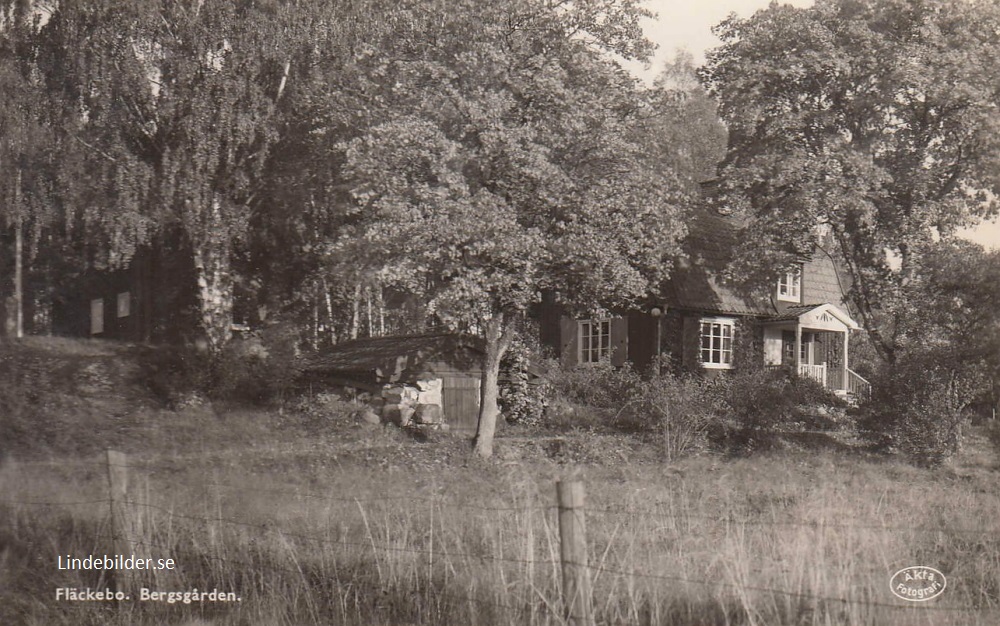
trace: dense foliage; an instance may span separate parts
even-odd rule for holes
[[[850,301],[883,360],[893,361],[902,349],[898,328],[908,317],[904,289],[917,270],[919,247],[997,212],[1000,187],[1000,118],[997,114],[1000,85],[993,61],[1000,56],[1000,11],[994,1],[822,0],[805,9],[775,3],[746,20],[733,16],[716,27],[724,45],[710,53],[702,75],[711,92],[720,100],[720,112],[730,131],[729,151],[720,171],[722,201],[746,218],[746,235],[733,273],[744,280],[772,280],[823,242],[843,261],[850,278]]]
[[[712,448],[731,453],[750,454],[772,445],[783,433],[802,428],[835,428],[841,425],[829,416],[842,412],[845,402],[810,379],[792,376],[787,371],[747,368],[714,378],[673,373],[667,368],[642,375],[629,367],[617,368],[604,363],[591,367],[552,370],[550,374],[554,395],[546,420],[561,425],[566,422],[595,429],[612,429],[638,433],[652,438],[667,460],[689,455]]]
[[[997,272],[959,273],[982,252],[934,250],[934,240],[997,210],[998,81],[991,65],[1000,52],[1000,15],[993,3],[895,0],[822,0],[809,10],[773,5],[748,19],[728,18],[717,29],[724,44],[710,55],[698,86],[691,58],[679,56],[650,87],[627,74],[620,61],[648,59],[652,48],[640,25],[651,14],[636,0],[406,0],[392,4],[370,0],[85,0],[57,3],[27,0],[0,4],[0,223],[4,250],[0,270],[15,277],[0,291],[42,331],[56,305],[71,306],[79,276],[174,258],[159,290],[191,293],[185,306],[165,306],[189,327],[176,334],[208,346],[210,388],[261,393],[265,379],[283,388],[286,357],[251,358],[230,344],[234,316],[258,330],[289,322],[288,346],[439,327],[478,333],[485,341],[482,412],[475,450],[489,456],[499,400],[516,419],[536,420],[541,400],[523,379],[501,399],[498,373],[519,327],[547,292],[570,313],[591,314],[633,306],[666,279],[679,255],[690,199],[723,155],[718,198],[743,217],[747,231],[733,273],[746,280],[773,276],[826,240],[850,273],[851,301],[884,361],[902,359],[928,331],[937,352],[996,374],[995,337],[973,337],[963,329],[996,328],[985,307]]]
[[[639,24],[649,13],[632,0],[581,0],[566,4],[531,0],[497,3],[484,0],[379,2],[132,0],[84,0],[56,5],[27,2],[5,6],[0,28],[5,63],[0,81],[27,100],[39,94],[51,104],[42,107],[11,101],[0,113],[7,150],[0,157],[0,169],[24,174],[5,178],[5,217],[21,234],[34,182],[25,163],[35,153],[62,142],[48,163],[63,182],[44,207],[60,209],[51,229],[77,232],[84,267],[124,268],[144,249],[166,241],[189,262],[197,307],[197,333],[216,356],[229,343],[237,295],[249,301],[240,308],[241,320],[261,324],[277,315],[294,319],[314,343],[360,335],[364,316],[368,335],[412,322],[480,330],[486,340],[483,416],[477,452],[488,456],[496,407],[498,367],[518,322],[546,289],[574,308],[622,306],[644,296],[650,286],[667,275],[681,235],[688,174],[679,171],[689,159],[663,143],[652,149],[650,120],[686,110],[681,89],[647,88],[621,68],[620,59],[647,59],[652,48]],[[52,139],[26,140],[40,123]],[[692,119],[704,123],[704,97]],[[24,110],[52,112],[40,122]],[[679,116],[674,131],[689,123]]]
[[[897,362],[894,367],[884,367],[873,379],[873,396],[864,404],[862,418],[859,423],[862,435],[877,449],[903,454],[919,465],[938,465],[958,452],[962,443],[963,401],[976,382],[956,371],[946,362],[941,362],[931,354],[910,356]]]

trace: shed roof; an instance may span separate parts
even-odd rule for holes
[[[430,333],[415,335],[377,337],[353,340],[341,343],[308,356],[304,359],[303,368],[306,373],[372,376],[379,380],[394,382],[400,380],[411,379],[444,367],[457,371],[476,373],[479,367],[479,356],[482,352],[482,341],[474,336],[452,333]]]

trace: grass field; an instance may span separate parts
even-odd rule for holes
[[[812,441],[745,459],[705,455],[666,465],[648,445],[627,437],[570,432],[543,438],[508,431],[499,440],[496,461],[471,462],[465,442],[444,436],[418,440],[394,429],[363,428],[349,419],[215,407],[174,412],[118,396],[141,397],[111,374],[89,405],[76,383],[55,377],[41,399],[62,411],[56,421],[71,434],[39,441],[4,442],[0,481],[0,624],[562,624],[555,482],[580,479],[587,491],[586,523],[597,624],[858,624],[995,624],[1000,622],[1000,488],[988,444],[974,431],[961,457],[941,469],[926,470]],[[175,559],[176,570],[136,573],[123,587],[136,597],[124,602],[56,602],[56,588],[100,588],[108,582],[98,572],[57,570],[57,555],[113,554],[105,461],[99,450],[110,445],[129,453],[128,542],[136,556]],[[911,564],[936,567],[949,578],[945,594],[930,603],[905,603],[889,593],[889,577]],[[240,602],[139,602],[142,589],[234,592]],[[108,406],[122,408],[121,416],[100,416]]]

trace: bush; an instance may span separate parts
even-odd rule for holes
[[[711,382],[698,377],[661,374],[646,380],[640,380],[632,392],[632,398],[617,417],[619,424],[631,422],[654,436],[665,461],[671,461],[704,451],[708,448],[710,431],[723,417],[725,407]]]
[[[811,379],[791,375],[785,370],[760,368],[731,372],[712,378],[694,375],[657,374],[643,378],[628,366],[617,368],[604,363],[594,366],[560,370],[552,380],[559,399],[580,407],[572,417],[578,422],[585,422],[595,410],[599,420],[613,428],[655,436],[667,460],[707,449],[710,442],[730,451],[750,453],[771,441],[780,427],[810,425],[818,406],[843,407],[844,401]]]
[[[145,355],[144,361],[146,368],[144,376],[147,387],[171,407],[176,409],[213,399],[260,404],[281,399],[294,382],[298,374],[297,359],[297,338],[287,327],[276,325],[248,336],[235,338],[218,354],[213,355],[194,346],[155,348]]]
[[[501,412],[508,423],[531,426],[541,423],[551,398],[552,387],[547,379],[534,373],[541,369],[540,365],[542,361],[539,348],[517,336],[505,355],[501,365],[502,375],[499,385],[499,396],[498,401]]]
[[[207,392],[212,386],[213,375],[211,361],[206,353],[199,351],[192,346],[178,347],[171,346],[144,349],[141,360],[143,367],[142,379],[146,387],[171,409],[180,409],[190,405],[197,404],[204,400]]]
[[[298,363],[299,355],[297,334],[293,327],[283,324],[272,324],[250,335],[233,341],[225,349],[215,363],[215,381],[210,393],[213,397],[263,404],[276,400],[281,400],[294,383],[299,373]]]
[[[858,425],[861,435],[877,449],[892,453],[904,454],[917,465],[937,466],[960,450],[964,383],[962,373],[928,355],[908,355],[894,364],[882,367],[872,379],[872,396],[863,405]]]
[[[812,421],[819,406],[832,407],[844,406],[844,402],[834,394],[812,379],[793,375],[787,370],[778,368],[752,368],[720,377],[714,383],[714,389],[726,407],[727,418],[719,422],[713,432],[713,439],[721,446],[732,452],[748,454],[773,444],[781,430],[792,426],[800,428]]]
[[[835,405],[842,402],[819,383],[809,378],[792,375],[785,369],[752,369],[719,380],[726,403],[742,427],[752,430],[770,429],[802,420],[806,408],[818,405]]]
[[[632,399],[635,390],[641,383],[641,377],[627,364],[621,367],[613,367],[608,360],[593,365],[568,368],[555,365],[549,378],[555,395],[570,403],[600,409],[607,414],[618,410]]]
[[[652,437],[665,460],[670,461],[705,450],[708,445],[708,434],[712,425],[720,419],[722,406],[709,381],[693,376],[677,376],[666,373],[644,378],[628,365],[616,368],[604,362],[591,366],[556,370],[552,376],[553,388],[557,398],[553,404],[564,403],[575,408],[570,418],[574,424],[603,425],[609,429],[637,433]]]

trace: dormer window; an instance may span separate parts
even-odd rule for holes
[[[797,303],[801,301],[801,271],[798,267],[793,270],[785,273],[778,279],[777,298],[780,301]]]

